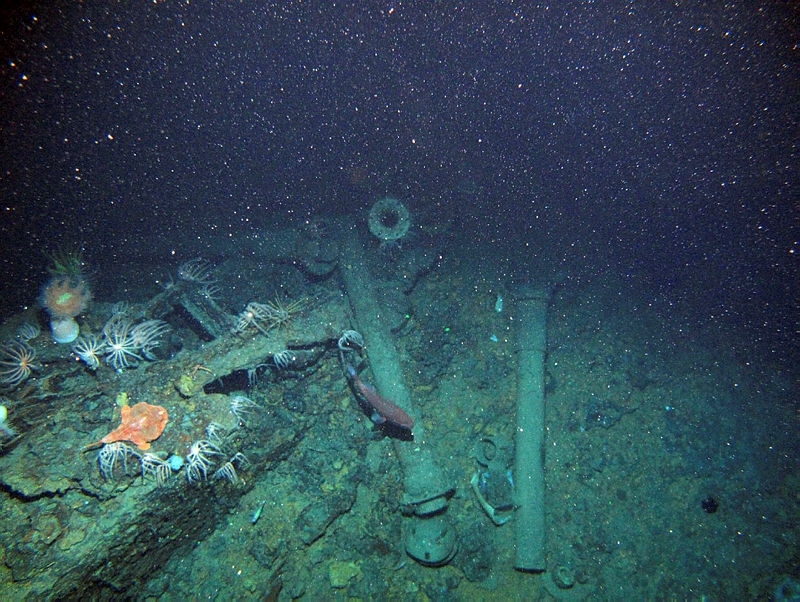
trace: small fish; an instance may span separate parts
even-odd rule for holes
[[[265,506],[267,500],[262,501],[262,502],[254,513],[251,522],[252,525],[256,524],[260,517]]]

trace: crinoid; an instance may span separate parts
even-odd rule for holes
[[[290,368],[294,362],[296,358],[295,353],[287,349],[275,353],[272,357],[273,362],[276,368],[282,370],[286,370]]]
[[[16,337],[25,344],[39,336],[41,332],[41,327],[35,323],[24,322],[17,330]]]
[[[232,330],[235,334],[242,333],[251,325],[267,337],[270,330],[288,329],[295,318],[300,314],[307,302],[306,298],[293,301],[284,301],[277,294],[275,299],[266,303],[249,302],[243,312],[238,315],[237,321]]]
[[[80,336],[73,345],[72,350],[92,371],[96,370],[100,365],[100,357],[106,350],[106,343],[103,338],[95,334],[90,333]]]
[[[236,484],[240,481],[236,470],[236,465],[238,464],[240,468],[249,465],[249,461],[247,459],[241,452],[237,452],[234,456],[214,472],[213,478],[218,480],[221,479],[227,480],[231,483]]]
[[[148,476],[152,476],[158,486],[164,485],[171,475],[172,471],[169,463],[152,453],[145,453],[140,456],[140,461],[143,481],[146,480]]]
[[[354,330],[344,330],[337,343],[339,350],[343,351],[362,350],[365,346],[363,336],[358,332]]]
[[[281,329],[288,328],[296,317],[301,313],[307,303],[307,299],[300,299],[293,301],[284,301],[276,294],[275,299],[263,305],[268,323],[268,329]]]
[[[79,248],[71,248],[59,247],[51,253],[45,252],[45,256],[51,261],[47,271],[54,276],[66,276],[72,278],[79,278],[83,277],[85,262],[83,256],[83,249]]]
[[[239,334],[244,332],[251,325],[253,326],[263,334],[268,337],[267,328],[261,323],[266,321],[265,305],[255,302],[250,302],[239,315],[236,323],[232,329],[233,334]]]
[[[115,441],[104,445],[100,450],[98,454],[98,461],[100,472],[104,479],[109,480],[113,479],[115,467],[120,463],[125,474],[128,475],[127,462],[128,457],[141,458],[141,456],[136,450],[124,443],[119,441]]]
[[[125,368],[136,366],[143,358],[139,353],[137,342],[132,335],[133,324],[122,315],[118,314],[110,319],[104,326],[103,332],[106,342],[105,350],[106,354],[105,361],[114,367],[116,371],[121,371]]]
[[[231,397],[230,411],[240,423],[245,425],[247,424],[244,417],[251,413],[255,410],[260,409],[260,406],[255,402],[243,395],[235,395]]]
[[[185,262],[178,267],[178,278],[181,280],[194,283],[201,285],[207,285],[216,282],[215,273],[215,266],[205,259],[199,257]]]
[[[130,330],[131,337],[143,356],[148,360],[153,361],[157,359],[152,350],[161,345],[161,336],[171,330],[171,326],[163,320],[151,319],[136,325]]]
[[[0,345],[0,387],[11,389],[15,388],[30,376],[32,371],[39,368],[34,362],[36,356],[34,349],[27,344],[19,341],[10,341]]]
[[[211,457],[222,455],[222,453],[216,445],[207,440],[200,440],[191,445],[189,453],[185,459],[186,461],[185,466],[187,479],[189,483],[199,482],[201,480],[206,480],[208,470],[215,464]]]
[[[210,422],[206,427],[205,431],[206,435],[208,441],[216,445],[220,445],[222,443],[221,436],[223,436],[226,429],[218,423],[214,422]]]
[[[204,299],[210,301],[217,301],[221,299],[222,295],[222,289],[218,286],[212,282],[207,283],[203,284],[199,291],[200,296]]]

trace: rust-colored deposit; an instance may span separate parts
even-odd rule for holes
[[[133,443],[141,450],[146,450],[150,448],[150,442],[158,438],[163,431],[168,421],[168,411],[162,407],[141,402],[131,406],[121,406],[121,425],[98,442],[105,444],[120,441],[129,441]]]

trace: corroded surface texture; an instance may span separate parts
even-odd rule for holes
[[[230,335],[192,349],[185,349],[169,361],[142,363],[138,368],[118,373],[104,367],[94,373],[85,371],[81,363],[46,354],[49,342],[42,340],[45,376],[14,413],[15,424],[25,435],[5,449],[0,457],[0,485],[7,495],[0,528],[4,563],[10,574],[0,587],[3,597],[38,597],[47,592],[54,597],[110,597],[128,591],[179,549],[206,537],[261,476],[290,455],[308,431],[310,414],[283,409],[280,383],[272,387],[278,401],[269,402],[269,392],[258,405],[233,414],[230,394],[204,392],[203,385],[225,375],[268,361],[271,355],[293,344],[324,350],[314,357],[323,362],[335,322],[346,319],[341,306],[332,303],[312,305],[288,327],[266,337],[259,332]],[[119,461],[108,481],[99,472],[97,447],[85,449],[119,425],[119,404],[143,401],[166,408],[170,420],[149,451],[164,459],[173,455],[185,457],[194,442],[208,438],[207,426],[214,422],[221,452],[211,471],[238,452],[248,459],[235,484],[209,474],[207,482],[189,483],[183,471],[177,471],[162,485],[142,478],[139,462],[135,455]],[[195,384],[189,396],[177,384]],[[309,516],[309,530],[322,519]]]

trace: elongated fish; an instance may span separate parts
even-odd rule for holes
[[[251,524],[255,525],[258,521],[261,516],[261,515],[267,501],[266,498],[258,507],[254,513],[253,516],[251,520]]]

